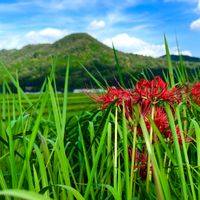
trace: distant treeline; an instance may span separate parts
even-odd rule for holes
[[[139,70],[133,73],[123,75],[123,80],[128,89],[129,88],[132,87],[133,84],[135,84],[136,80],[144,77],[145,75],[148,79],[152,79],[152,77],[158,75],[164,78],[163,76],[163,72],[167,73],[166,69],[153,69],[149,70],[145,69],[147,70]],[[87,73],[82,72],[83,75],[81,79],[76,77],[77,75],[74,77],[72,73],[69,78],[69,85],[68,89],[72,92],[74,89],[95,88],[99,88],[92,79]],[[35,79],[31,77],[22,77],[24,78],[19,80],[20,86],[25,92],[39,92],[47,76],[42,76],[44,77],[35,78]],[[108,75],[107,78],[105,75],[104,80],[99,76],[97,72],[93,74],[100,83],[105,87],[107,88],[106,83],[110,86],[114,86],[118,87],[119,85],[119,80],[116,70],[115,73],[112,73],[112,77],[111,79]],[[64,83],[65,73],[61,74],[63,75],[60,74],[56,76],[56,83],[57,91],[65,92],[64,91]],[[9,84],[11,89],[12,89],[12,92],[16,92],[16,88],[13,84]],[[0,85],[1,90],[2,92],[2,85]],[[192,72],[191,68],[190,71]]]

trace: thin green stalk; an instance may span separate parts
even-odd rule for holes
[[[90,135],[90,142],[92,145],[91,149],[92,153],[92,163],[94,163],[95,159],[96,151],[95,142],[93,142],[95,137],[94,131],[95,133],[94,128],[94,123],[90,121],[89,124],[88,128]],[[94,175],[94,181],[96,185],[97,183],[97,174]]]
[[[116,106],[115,111],[115,126],[114,141],[114,188],[117,189],[117,153],[118,155],[117,148],[117,136],[118,120],[118,109]]]
[[[199,171],[200,161],[200,128],[198,122],[193,119],[192,121],[194,125],[196,137],[197,153],[197,164],[198,168],[197,172],[199,173],[200,169]],[[197,181],[197,187],[198,195],[198,199],[200,199],[200,178],[198,178]]]
[[[119,63],[116,50],[114,47],[114,43],[113,45],[113,50],[116,64],[119,78],[120,84],[124,89],[125,87],[125,86],[123,78],[122,69]]]
[[[117,173],[118,181],[118,192],[121,199],[122,197],[122,184],[121,171],[121,165],[120,158],[118,158],[118,175]]]
[[[145,141],[148,152],[148,154],[151,158],[152,163],[152,167],[154,176],[154,179],[156,183],[157,198],[160,200],[164,199],[164,196],[163,191],[161,186],[163,186],[164,185],[160,172],[157,161],[155,156],[154,149],[150,140],[149,134],[143,117],[142,115],[140,118],[140,124]]]
[[[100,156],[103,148],[104,146],[105,139],[107,134],[107,129],[110,118],[110,111],[109,109],[105,115],[106,119],[104,120],[106,120],[103,130],[100,140],[99,146],[97,150],[97,151],[91,172],[91,174],[88,181],[84,196],[85,199],[88,199],[89,195],[91,191],[92,181],[93,183],[94,176],[96,172],[99,161]]]
[[[8,101],[8,108],[7,106],[8,110],[8,132],[9,144],[10,160],[11,175],[12,179],[12,188],[14,188],[14,190],[17,186],[17,178],[16,173],[17,175],[16,166],[15,155],[14,148],[15,146],[13,138],[13,132],[11,126],[11,122],[9,108],[10,108],[9,103]]]
[[[196,196],[194,188],[194,183],[192,177],[190,166],[189,160],[187,152],[187,146],[186,148],[185,138],[183,134],[183,130],[181,118],[180,109],[180,105],[176,107],[176,116],[178,120],[178,124],[179,126],[180,132],[182,143],[182,148],[184,155],[187,169],[188,175],[189,180],[192,193],[192,199],[195,200],[196,200]]]
[[[106,173],[103,174],[106,174],[107,172],[107,184],[110,185],[111,185],[111,176],[112,178],[110,171],[107,169],[111,169],[109,168],[113,167],[113,163],[112,160],[113,162],[112,149],[112,126],[110,122],[108,126],[107,142],[107,160],[105,159],[107,167]]]
[[[46,169],[44,161],[44,157],[37,145],[34,145],[34,149],[36,153],[37,157],[37,161],[38,163],[41,176],[41,180],[42,188],[44,188],[48,186],[49,185],[48,183],[48,179],[46,171]],[[44,196],[47,197],[49,196],[49,191],[45,192]]]
[[[149,182],[151,181],[152,177],[151,164],[151,160],[150,155],[148,155],[147,166],[147,170],[146,185],[146,190],[148,194],[149,191]],[[154,135],[153,137],[153,128],[151,124],[150,129],[150,140],[151,144],[153,140]],[[151,116],[152,120],[154,120],[155,112],[155,105],[152,106]]]
[[[124,155],[123,153],[124,159],[124,165],[125,173],[124,171],[125,175],[125,196],[127,200],[130,200],[130,193],[129,176],[129,166],[128,149],[128,143],[127,138],[128,134],[126,122],[125,113],[125,106],[123,101],[123,106],[122,121],[123,137],[123,149]]]
[[[85,143],[84,141],[82,132],[80,124],[78,124],[79,134],[81,142],[83,152],[85,164],[86,166],[87,177],[89,178],[91,174],[91,171],[89,163],[88,158],[86,151]],[[93,191],[93,186],[91,186],[91,196],[93,200],[95,199],[94,190]]]
[[[167,40],[165,34],[164,36],[164,40],[165,46],[166,54],[168,65],[169,74],[170,84],[170,85],[172,89],[175,85],[174,77],[173,70],[171,62],[171,59],[169,50]]]
[[[132,147],[132,151],[131,166],[131,170],[130,185],[130,199],[132,199],[132,195],[134,194],[133,191],[134,175],[135,163],[136,144],[136,141],[137,137],[136,139],[137,131],[137,126],[134,126],[133,136]]]
[[[70,61],[68,57],[68,61],[66,69],[65,81],[64,90],[63,104],[62,115],[62,123],[61,121],[62,125],[62,141],[64,138],[65,131],[66,121],[67,111],[68,95],[68,87],[69,71],[69,61]]]

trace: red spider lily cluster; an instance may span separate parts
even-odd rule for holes
[[[135,89],[130,90],[122,88],[116,88],[112,87],[108,88],[107,93],[102,96],[97,96],[93,97],[97,102],[102,103],[102,109],[104,109],[114,101],[116,101],[116,105],[121,108],[124,102],[125,111],[127,119],[128,120],[132,118],[133,108],[134,105],[138,105],[145,120],[147,128],[150,129],[151,125],[150,121],[148,116],[151,115],[153,105],[154,106],[155,112],[153,118],[154,122],[164,137],[172,139],[172,135],[169,128],[168,120],[166,112],[163,105],[163,102],[167,102],[171,107],[173,112],[173,107],[182,101],[182,95],[185,90],[175,87],[170,90],[168,86],[158,75],[151,81],[143,79],[136,83]],[[200,83],[196,83],[191,90],[192,98],[196,104],[200,105]],[[178,127],[177,129],[177,135],[179,132]],[[139,129],[138,133],[142,132]]]
[[[147,114],[151,107],[151,105],[155,105],[159,103],[161,101],[165,101],[169,103],[171,105],[175,103],[176,102],[180,102],[180,90],[176,88],[169,90],[167,84],[158,76],[157,76],[151,81],[150,81],[143,79],[136,83],[136,87],[133,91],[124,89],[120,87],[119,89],[112,87],[108,88],[107,92],[106,94],[102,96],[98,96],[94,97],[95,100],[103,104],[101,109],[104,109],[115,100],[116,100],[116,105],[122,106],[123,101],[124,102],[126,114],[126,116],[131,116],[132,110],[133,105],[136,104],[140,105],[143,115]]]
[[[137,82],[135,88],[130,90],[121,87],[117,88],[112,87],[108,88],[107,93],[102,96],[98,96],[92,97],[97,101],[102,104],[102,109],[104,109],[109,105],[115,101],[117,106],[121,109],[124,105],[125,113],[128,122],[133,122],[134,122],[134,106],[137,105],[144,120],[147,128],[150,131],[152,124],[149,118],[151,115],[151,120],[153,120],[158,129],[167,142],[172,142],[173,140],[172,134],[171,130],[169,126],[168,117],[164,107],[164,102],[167,102],[169,104],[174,116],[174,109],[177,104],[184,101],[184,97],[188,96],[190,93],[190,100],[199,105],[200,105],[200,83],[195,83],[191,89],[177,88],[176,87],[169,89],[169,86],[157,75],[152,81],[143,79]],[[141,177],[145,178],[146,164],[146,151],[139,152],[136,148],[134,164],[135,162],[135,168],[140,168],[140,173]],[[182,144],[182,141],[179,128],[176,126],[176,131],[179,142],[179,144]],[[142,134],[142,132],[139,124],[137,130],[137,135],[139,138]],[[132,151],[129,147],[129,155],[131,159]],[[152,142],[158,141],[158,138],[154,137]],[[191,140],[187,137],[185,137],[186,142],[187,141]],[[140,167],[138,167],[138,163],[140,163]]]
[[[199,82],[195,84],[194,85],[191,91],[191,92],[193,99],[196,104],[200,105],[200,83]]]

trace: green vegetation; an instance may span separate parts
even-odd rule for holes
[[[164,81],[158,76],[150,80],[146,80],[152,76],[151,71],[144,73],[142,79],[134,76],[129,80],[132,85],[131,90],[120,87],[116,88],[108,87],[108,91],[103,95],[93,94],[93,98],[102,103],[103,109],[94,107],[93,101],[90,102],[86,96],[78,94],[70,94],[68,89],[69,71],[69,61],[66,68],[64,82],[64,93],[60,94],[56,88],[55,65],[53,65],[50,74],[45,80],[38,95],[31,95],[23,92],[20,86],[18,78],[14,77],[6,67],[1,66],[6,78],[2,77],[2,90],[0,98],[0,195],[2,200],[20,199],[35,200],[45,199],[63,200],[67,199],[89,200],[114,199],[118,200],[167,199],[200,199],[200,176],[199,172],[200,162],[200,120],[199,116],[200,108],[200,83],[192,85],[199,77],[199,71],[196,70],[193,76],[189,76],[188,71],[180,57],[179,66],[173,69],[168,51],[167,41],[165,39],[168,67],[168,71],[163,71]],[[71,115],[70,112],[74,112],[73,103],[77,109],[77,100],[80,99],[79,112],[82,106],[87,105],[87,111]],[[126,85],[124,81],[123,72],[118,64],[118,73],[121,78],[120,83]],[[91,74],[93,81],[100,85],[97,79]],[[93,110],[88,109],[91,105]]]
[[[94,84],[81,66],[82,63],[94,76],[99,77],[99,71],[109,83],[116,85],[115,77],[118,77],[114,54],[112,49],[106,46],[89,35],[84,33],[76,33],[65,37],[52,44],[48,44],[28,45],[19,50],[0,50],[0,61],[6,64],[13,76],[18,72],[20,84],[23,89],[27,91],[38,91],[46,77],[49,75],[52,64],[56,65],[56,80],[58,90],[63,91],[63,87],[65,78],[64,76],[68,57],[70,56],[70,65],[69,90],[71,91],[76,88],[94,87]],[[143,69],[149,69],[153,70],[155,74],[162,75],[161,68],[167,68],[167,61],[163,58],[155,58],[125,53],[117,51],[118,58],[122,71],[123,76],[128,85],[129,84],[130,74],[134,75],[142,72]],[[186,60],[185,65],[193,69],[200,66],[199,59],[184,57]],[[0,68],[0,73],[3,74],[2,68]],[[173,66],[176,66],[175,62],[173,62]],[[103,83],[100,77],[99,80]]]
[[[96,107],[96,103],[89,97],[89,94],[79,93],[69,93],[68,96],[68,117],[70,117],[75,114],[80,114],[85,111],[89,111],[95,108]],[[8,94],[7,96],[6,94],[6,101],[7,105],[9,103],[10,112],[11,112],[13,108],[12,107],[13,102],[17,103],[16,104],[20,103],[18,101],[18,95],[16,94],[11,94],[13,95]],[[34,94],[26,94],[32,104],[37,104],[39,99],[40,94],[36,93]],[[28,102],[24,99],[22,99],[21,102],[23,106],[23,108],[30,111],[29,108],[30,107],[29,102]],[[59,93],[58,96],[58,100],[59,106],[63,106],[63,93]],[[0,95],[0,103],[2,106],[5,100],[5,96],[1,94]],[[44,113],[47,112],[46,110]],[[3,106],[1,107],[2,109],[3,107]],[[3,113],[3,108],[2,110]]]

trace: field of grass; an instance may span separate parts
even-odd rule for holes
[[[89,111],[95,108],[96,106],[96,102],[89,97],[89,94],[81,93],[69,93],[68,96],[68,102],[67,104],[68,110],[67,112],[68,116],[73,116],[71,115],[79,114],[85,111]],[[2,114],[4,112],[3,107],[4,109],[4,104],[10,103],[9,109],[10,107],[10,112],[12,111],[12,107],[11,105],[14,101],[16,105],[17,103],[18,105],[18,98],[17,94],[9,95],[10,94],[4,95],[0,94],[0,101]],[[36,93],[31,93],[33,94],[26,94],[27,98],[28,97],[32,104],[37,104],[40,94]],[[22,99],[21,102],[24,108],[25,109],[29,109],[30,106],[26,99]],[[63,93],[58,93],[58,101],[60,106],[63,106]],[[5,112],[8,113],[8,111]]]
[[[75,200],[104,200],[130,200],[157,199],[161,200],[182,199],[200,199],[200,88],[199,77],[189,77],[180,56],[180,65],[173,69],[171,65],[167,44],[165,43],[169,68],[168,72],[164,74],[165,80],[154,76],[150,81],[145,74],[143,78],[132,84],[132,88],[126,89],[122,75],[119,80],[120,84],[124,86],[116,88],[108,87],[105,94],[99,94],[93,97],[102,108],[96,108],[94,101],[82,94],[69,94],[68,90],[69,64],[66,69],[65,90],[63,94],[56,92],[54,70],[46,80],[38,94],[25,94],[20,87],[18,79],[13,77],[5,67],[5,72],[16,89],[17,93],[13,94],[7,82],[3,81],[2,91],[0,99],[0,199],[11,200],[25,199],[30,200]],[[100,86],[99,82],[91,76],[96,83]],[[120,75],[120,66],[118,70]]]

